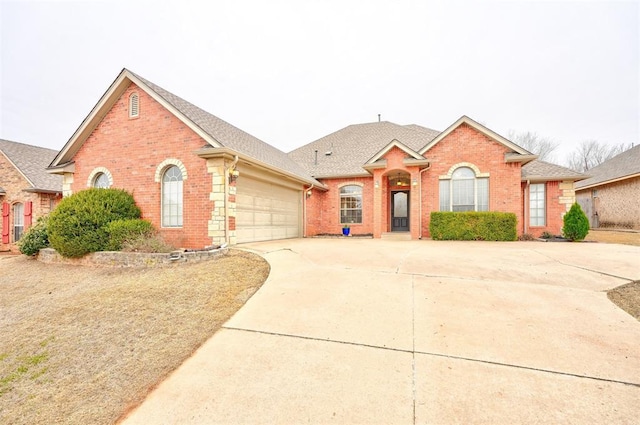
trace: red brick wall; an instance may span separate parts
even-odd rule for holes
[[[489,173],[489,211],[511,212],[517,215],[518,224],[522,222],[521,163],[505,163],[505,153],[509,151],[506,147],[477,131],[466,124],[462,124],[436,145],[424,154],[431,161],[431,168],[423,174],[422,184],[423,192],[423,236],[429,236],[430,211],[439,211],[439,176],[446,175],[449,171],[450,167],[461,162],[465,162],[475,165],[481,173]],[[519,233],[523,232],[519,225]]]
[[[113,187],[124,189],[132,193],[142,212],[143,218],[150,220],[160,231],[165,240],[177,247],[200,248],[211,244],[207,223],[211,216],[212,202],[208,200],[211,189],[211,177],[207,172],[205,161],[192,153],[207,143],[160,104],[135,85],[131,84],[86,141],[75,156],[75,171],[72,189],[73,193],[87,188],[87,178],[96,167],[106,167],[113,176]],[[180,159],[187,171],[187,177],[183,185],[183,228],[161,228],[161,184],[155,181],[156,168],[163,161],[170,158]],[[133,90],[139,94],[139,118],[130,119],[128,113],[128,99]]]
[[[559,199],[562,193],[559,187],[559,181],[550,181],[545,184],[546,220],[546,226],[531,226],[529,219],[529,193],[526,182],[522,182],[521,186],[523,193],[526,198],[522,208],[528,208],[524,215],[525,219],[519,223],[519,233],[528,233],[536,237],[540,237],[542,233],[547,232],[553,235],[562,235],[563,215],[566,211],[565,205],[560,203]],[[524,221],[526,219],[526,225]]]
[[[316,189],[312,190],[312,196],[306,200],[306,212],[307,222],[306,235],[311,236],[321,234],[342,234],[342,225],[340,222],[340,192],[339,187],[345,184],[362,184],[363,194],[362,205],[363,203],[363,220],[362,224],[350,224],[351,234],[369,234],[373,233],[373,178],[359,177],[357,178],[345,178],[326,180],[321,180],[325,185],[329,186],[329,190],[324,192]]]
[[[6,193],[5,195],[0,195],[0,205],[7,202],[12,208],[15,203],[21,203],[32,202],[32,223],[35,224],[37,219],[48,214],[51,210],[51,205],[56,206],[62,197],[51,194],[42,194],[27,192],[23,190],[31,187],[27,180],[21,174],[6,158],[3,154],[0,154],[0,185]],[[10,244],[2,244],[2,239],[0,239],[0,251],[13,251],[17,253],[18,249],[13,240],[13,210],[11,207],[10,212],[9,226],[10,232]],[[0,220],[0,234],[2,234],[2,220]]]

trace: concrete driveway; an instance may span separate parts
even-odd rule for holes
[[[242,245],[264,256],[272,266],[268,280],[247,304],[128,417],[125,424],[283,423],[440,424],[463,423],[637,423],[640,416],[640,323],[608,300],[605,290],[640,278],[640,247],[591,243],[386,241],[345,238],[341,239],[300,239]]]

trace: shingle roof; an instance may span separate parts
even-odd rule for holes
[[[362,167],[370,159],[393,140],[397,140],[416,152],[438,135],[438,131],[419,126],[413,124],[404,126],[385,121],[379,122],[351,125],[290,152],[289,157],[298,163],[316,178],[324,177],[370,175]],[[315,160],[317,151],[317,165]]]
[[[221,119],[211,114],[130,71],[128,71],[179,111],[221,145],[267,164],[288,172],[308,181],[315,181],[305,169],[291,159],[287,154]]]
[[[591,177],[576,184],[576,189],[603,184],[613,180],[617,180],[622,178],[640,173],[640,144],[610,159],[591,169],[587,172]]]
[[[0,150],[26,178],[30,185],[29,189],[60,192],[62,191],[62,177],[58,175],[52,175],[47,173],[46,169],[57,153],[57,151],[41,147],[10,141],[0,139]]]
[[[534,160],[522,166],[521,172],[523,181],[528,180],[534,181],[565,180],[578,181],[587,177],[583,174],[565,167],[539,160]]]

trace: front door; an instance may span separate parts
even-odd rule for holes
[[[405,231],[409,231],[409,191],[398,191],[392,193],[391,212],[391,231],[396,231],[400,232]]]

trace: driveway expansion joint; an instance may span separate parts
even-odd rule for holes
[[[414,395],[414,408],[415,406],[415,358],[416,354],[421,355],[465,361],[515,369],[526,370],[547,374],[571,377],[615,384],[620,384],[633,387],[640,388],[640,382],[630,382],[613,379],[597,377],[534,367],[488,360],[460,356],[440,353],[415,350],[415,346],[412,350],[383,346],[322,338],[274,332],[243,328],[223,326],[222,329],[273,336],[307,340],[311,341],[324,342],[382,350],[404,353],[412,355]]]

